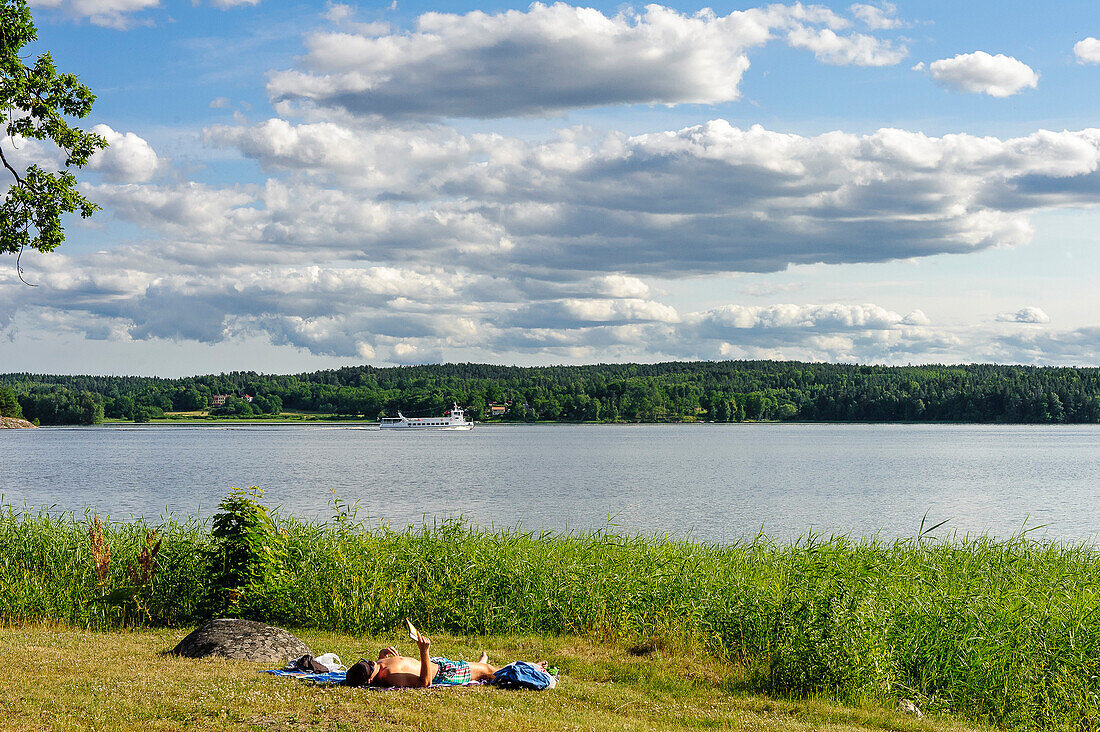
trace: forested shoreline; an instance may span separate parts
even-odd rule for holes
[[[454,402],[465,407],[472,418],[484,421],[630,422],[757,421],[1046,423],[1100,423],[1100,369],[977,364],[891,367],[862,365],[766,361],[727,361],[534,367],[519,367],[482,364],[444,364],[382,368],[360,366],[292,375],[237,372],[171,379],[133,376],[79,376],[20,373],[0,374],[0,416],[22,417],[40,424],[96,424],[107,418],[146,421],[174,412],[204,413],[212,417],[276,416],[286,411],[374,420],[401,410],[407,415],[440,414]],[[226,402],[214,408],[214,397],[221,395]]]

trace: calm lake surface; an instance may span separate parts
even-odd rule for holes
[[[807,534],[895,537],[915,535],[926,513],[928,525],[949,519],[937,533],[986,533],[1004,538],[1026,527],[1046,525],[1030,534],[1050,539],[1097,542],[1100,530],[1100,426],[827,425],[734,425],[480,426],[469,432],[396,433],[355,426],[117,426],[0,431],[0,491],[6,504],[83,512],[86,507],[114,518],[210,515],[230,486],[258,485],[266,490],[265,503],[300,517],[329,518],[332,490],[345,502],[358,502],[360,519],[387,520],[394,528],[460,515],[477,524],[560,531],[596,528],[611,522],[627,533],[666,532],[717,541],[755,536],[760,530],[781,541]]]

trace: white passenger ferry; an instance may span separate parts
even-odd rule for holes
[[[397,417],[383,417],[380,421],[380,429],[426,429],[449,430],[471,430],[474,424],[466,420],[462,409],[455,403],[452,408],[444,413],[443,417],[413,418],[407,418],[399,411]]]

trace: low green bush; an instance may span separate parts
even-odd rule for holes
[[[212,546],[209,552],[210,576],[207,584],[207,615],[245,615],[261,619],[277,613],[272,604],[274,599],[282,594],[282,580],[286,563],[283,554],[284,535],[278,530],[270,513],[259,501],[263,493],[260,488],[253,487],[246,489],[234,489],[220,502],[211,527]]]

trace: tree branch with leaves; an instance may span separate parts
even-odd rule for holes
[[[71,126],[65,118],[86,118],[96,97],[75,75],[59,73],[50,54],[44,52],[28,67],[21,53],[26,45],[37,40],[37,32],[26,0],[0,0],[0,108],[6,133],[0,138],[0,164],[11,177],[0,211],[0,253],[21,253],[26,247],[45,252],[54,251],[64,240],[63,215],[76,212],[85,219],[101,208],[79,193],[72,169],[83,167],[97,150],[107,148],[107,141],[99,135]],[[24,140],[50,141],[65,155],[62,170],[51,171],[34,162],[21,171],[13,155]]]

